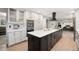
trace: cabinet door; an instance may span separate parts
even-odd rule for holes
[[[54,39],[56,41],[54,41],[56,45],[58,37],[57,34],[57,32],[55,32],[54,35]]]
[[[35,13],[31,13],[31,20],[37,20],[35,19],[36,15]]]
[[[41,51],[48,51],[48,36],[44,36],[46,37],[41,38]]]
[[[49,34],[48,37],[48,49],[49,51],[52,47],[52,34]]]
[[[34,23],[34,31],[39,30],[39,24],[38,20],[35,20]]]
[[[34,20],[38,20],[38,16],[39,18],[38,14],[35,13],[31,13],[31,19]]]
[[[40,40],[42,40],[34,36],[28,34],[28,50],[31,51],[40,51]]]
[[[31,19],[31,13],[27,11],[26,12],[25,14],[26,16],[25,15],[26,19]]]
[[[14,33],[13,32],[9,32],[8,35],[8,46],[15,44]]]
[[[34,23],[34,30],[41,30],[42,29],[42,25],[40,20],[35,20]]]
[[[52,33],[52,48],[55,44],[55,40],[54,35],[56,34]]]
[[[16,43],[20,42],[21,38],[20,40],[20,34],[22,33],[18,32],[13,33],[15,34],[15,37]]]
[[[27,40],[26,39],[26,31],[21,31],[20,37],[21,41]]]
[[[35,19],[37,20],[34,20],[34,30],[41,30],[43,27],[43,20],[42,22],[43,18],[42,15],[37,14],[38,18],[36,16]]]
[[[19,22],[23,22],[24,20],[24,11],[19,11],[18,16],[19,16],[18,19]]]
[[[60,41],[59,40],[60,31],[57,31],[56,33],[57,37],[56,38],[56,42]]]
[[[27,37],[28,35],[28,51],[33,51],[34,50],[33,46],[33,42],[32,38],[34,38],[32,36],[28,34]]]
[[[17,15],[16,17],[17,12],[16,9],[14,9],[10,8],[9,10],[10,16],[9,14],[10,18],[9,21],[12,22],[16,22]]]
[[[62,37],[62,28],[59,32],[59,39],[63,38]]]

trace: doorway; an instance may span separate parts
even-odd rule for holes
[[[7,23],[6,18],[6,12],[1,12],[0,10],[0,50],[3,50],[4,47],[6,47],[6,21]]]

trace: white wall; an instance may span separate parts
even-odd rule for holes
[[[77,11],[76,14],[76,31],[78,31],[79,33],[79,11]]]
[[[76,28],[75,27],[76,31],[75,40],[76,43],[78,48],[79,48],[79,10],[77,10],[75,14],[76,16],[75,24]]]

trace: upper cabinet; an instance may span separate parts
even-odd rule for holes
[[[17,17],[16,10],[14,9],[9,9],[9,15],[10,17],[9,21],[12,22],[16,22],[17,18],[15,17]]]
[[[19,17],[18,21],[22,22],[24,19],[24,11],[19,11]]]
[[[38,20],[39,16],[39,14],[35,13],[31,13],[31,19],[34,20]]]
[[[26,15],[24,16],[26,16],[26,20],[34,20],[34,30],[40,30],[46,27],[46,18],[42,15],[41,14],[30,11],[26,11]]]
[[[25,15],[27,16],[25,16],[26,20],[38,20],[39,16],[39,14],[33,12],[27,11],[26,11]]]
[[[30,20],[31,16],[30,17],[31,13],[27,11],[26,10],[25,15],[26,20]]]
[[[8,12],[9,12],[8,16],[9,18],[9,22],[23,22],[24,18],[24,11],[22,11],[18,9],[16,9],[10,8]]]

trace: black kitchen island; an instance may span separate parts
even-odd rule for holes
[[[61,37],[62,39],[62,27],[61,29],[57,29],[47,30],[46,31],[42,30],[36,31],[28,32],[28,51],[50,51],[53,47],[60,39]]]

